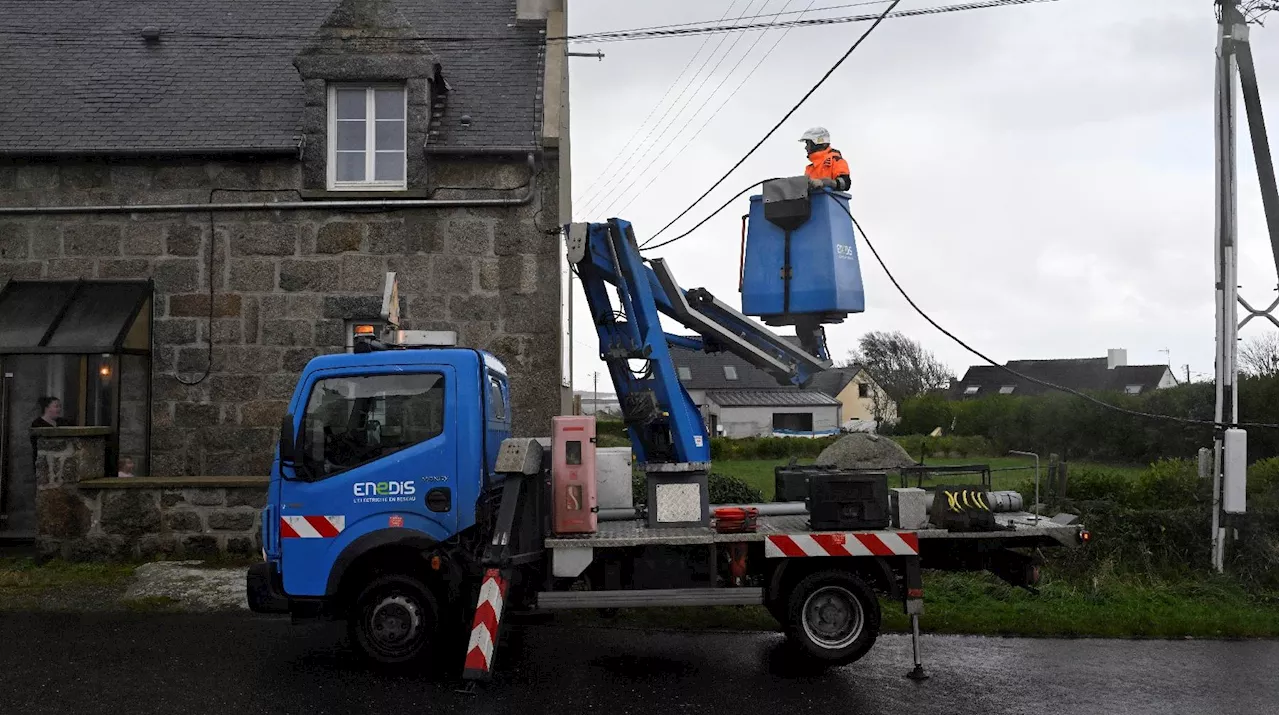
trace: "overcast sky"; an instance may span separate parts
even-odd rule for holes
[[[996,360],[1104,356],[1108,348],[1127,348],[1130,364],[1170,363],[1181,379],[1184,365],[1209,378],[1213,369],[1213,77],[1216,28],[1211,0],[1061,0],[1047,3],[886,20],[799,111],[716,191],[664,236],[691,226],[743,187],[764,177],[800,174],[806,161],[798,136],[810,125],[825,125],[852,168],[852,209],[894,274],[921,307],[944,326]],[[605,60],[570,58],[574,220],[628,219],[644,240],[685,208],[765,133],[866,29],[866,22],[822,27],[573,46],[572,51],[604,51]],[[570,34],[806,9],[811,0],[645,0],[576,0],[569,4]],[[867,330],[901,330],[933,351],[959,375],[978,360],[928,325],[899,297],[860,239],[858,249],[866,292],[866,311],[827,329],[834,355],[843,358]],[[745,196],[698,231],[661,251],[684,288],[703,287],[736,306],[740,217],[748,207]],[[1242,107],[1239,156],[1242,296],[1261,308],[1275,297],[1276,280]],[[1251,32],[1274,157],[1277,135],[1278,13]],[[575,389],[590,389],[593,370],[603,370],[581,292],[575,287]],[[884,8],[878,3],[818,13],[820,7],[846,4],[852,0],[815,0],[807,17],[857,14]],[[899,10],[949,4],[955,0],[903,0]],[[1270,326],[1255,319],[1242,334],[1247,338]]]

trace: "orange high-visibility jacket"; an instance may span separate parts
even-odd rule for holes
[[[811,163],[805,167],[805,176],[812,179],[831,179],[836,181],[836,190],[847,191],[851,184],[849,167],[839,151],[828,146],[828,147],[808,155]]]

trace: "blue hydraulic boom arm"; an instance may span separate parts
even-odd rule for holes
[[[709,352],[728,351],[774,376],[781,385],[805,386],[813,375],[831,366],[824,340],[817,341],[817,356],[775,334],[719,300],[702,288],[683,290],[662,258],[642,259],[630,222],[613,218],[606,223],[575,223],[568,226],[566,242],[568,259],[580,279],[599,338],[600,352],[613,381],[638,461],[650,469],[661,469],[663,465],[690,465],[695,469],[710,462],[710,443],[701,414],[681,383],[669,349],[670,345]],[[664,314],[697,334],[695,338],[664,333],[658,314]],[[610,296],[609,286],[615,287],[615,296]]]

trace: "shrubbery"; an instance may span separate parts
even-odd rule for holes
[[[1042,454],[1057,453],[1069,459],[1140,463],[1195,454],[1198,449],[1212,444],[1212,430],[1203,425],[1190,425],[1126,415],[1068,394],[1051,393],[1039,396],[996,395],[974,400],[951,401],[939,395],[928,395],[904,401],[899,407],[899,421],[894,429],[897,434],[926,434],[940,427],[952,435],[977,435],[991,440],[997,454],[1012,449],[1031,450]],[[1112,405],[1138,411],[1201,420],[1213,420],[1213,385],[1197,382],[1140,395],[1100,393],[1095,396]],[[1276,422],[1276,407],[1280,394],[1276,376],[1240,378],[1240,421],[1269,424]],[[1277,430],[1251,429],[1249,436],[1250,459],[1258,460],[1278,454]]]
[[[740,504],[763,503],[765,499],[762,493],[739,478],[715,473],[708,474],[708,494],[711,504]],[[639,505],[647,502],[647,489],[644,474],[637,471],[633,473],[633,503]]]
[[[1077,514],[1092,534],[1091,542],[1083,549],[1053,551],[1054,569],[1079,571],[1083,575],[1101,568],[1120,568],[1130,572],[1154,574],[1202,571],[1210,565],[1211,481],[1199,478],[1194,460],[1160,460],[1137,476],[1103,468],[1072,469],[1069,473],[1068,496],[1055,509]],[[1247,479],[1247,514],[1230,517],[1240,537],[1227,545],[1227,563],[1229,570],[1243,585],[1275,595],[1278,550],[1277,473],[1280,463],[1275,457],[1252,464]],[[1032,480],[1025,481],[1020,490],[1029,504],[1033,490]]]

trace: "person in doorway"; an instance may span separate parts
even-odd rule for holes
[[[39,428],[67,426],[68,422],[62,418],[62,403],[58,398],[50,396],[40,397],[37,403],[40,415],[29,425],[32,430]],[[33,431],[30,437],[33,465],[37,462],[37,439]]]
[[[134,475],[135,464],[133,458],[128,456],[123,456],[118,461],[118,470],[117,477],[133,477]]]
[[[851,185],[849,166],[839,151],[831,147],[829,133],[824,127],[814,127],[803,133],[801,140],[804,144],[810,164],[805,167],[805,175],[808,179],[810,188],[815,189],[829,188],[839,191],[848,191]]]

